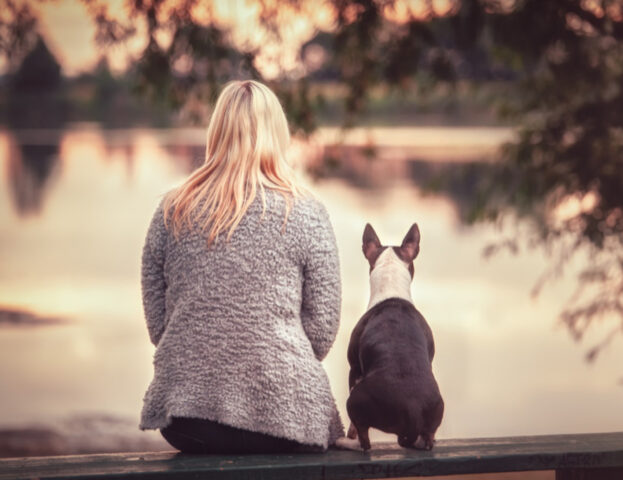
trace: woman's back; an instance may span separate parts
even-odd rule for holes
[[[178,236],[165,227],[162,204],[158,209],[149,228],[143,255],[143,298],[150,337],[157,347],[154,359],[155,376],[145,398],[140,428],[164,428],[172,416],[204,418],[243,429],[325,447],[341,434],[341,426],[328,381],[320,361],[327,353],[335,337],[339,321],[340,301],[339,265],[333,232],[325,208],[309,195],[290,200],[291,206],[286,219],[287,201],[283,193],[265,189],[265,207],[259,192],[227,241],[224,232],[210,245],[199,221]]]

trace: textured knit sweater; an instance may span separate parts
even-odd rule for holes
[[[326,374],[321,363],[331,347],[338,329],[341,293],[337,250],[333,231],[325,208],[310,196],[295,200],[284,228],[285,200],[281,194],[267,190],[264,213],[259,193],[228,242],[223,234],[209,247],[200,226],[185,232],[176,240],[164,225],[162,205],[157,209],[148,230],[142,256],[142,290],[144,311],[150,338],[156,347],[154,358],[154,378],[145,394],[140,429],[158,429],[169,425],[172,416],[203,418],[231,426],[293,440],[301,443],[326,447],[344,432]]]

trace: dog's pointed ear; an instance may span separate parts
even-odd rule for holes
[[[369,260],[374,257],[375,253],[381,248],[381,244],[379,239],[377,235],[372,226],[368,223],[365,227],[362,240],[362,249],[365,257]]]
[[[420,246],[420,234],[419,229],[417,223],[414,223],[409,230],[404,238],[400,249],[409,262],[416,258],[419,252]]]

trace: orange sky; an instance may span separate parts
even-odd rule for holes
[[[302,2],[303,14],[294,17],[281,5],[276,11],[282,37],[288,41],[277,42],[269,40],[265,31],[260,25],[258,18],[259,10],[256,2],[252,0],[213,0],[201,3],[195,14],[199,18],[211,15],[222,25],[230,28],[233,41],[237,45],[259,48],[260,52],[257,61],[257,66],[266,77],[273,77],[283,71],[292,71],[299,67],[298,54],[300,45],[314,34],[317,29],[331,29],[333,22],[333,10],[323,0],[309,0]],[[65,75],[73,75],[91,68],[102,53],[106,53],[113,69],[122,70],[127,64],[130,58],[144,46],[141,34],[126,45],[112,48],[104,52],[94,42],[94,27],[81,0],[57,0],[43,3],[31,2],[39,13],[41,30],[50,48],[61,62]],[[396,21],[404,20],[411,14],[420,15],[428,4],[427,0],[398,0],[394,9],[385,11],[386,16]],[[114,15],[124,14],[126,0],[106,0],[110,10]],[[448,10],[455,0],[433,0],[435,11],[440,14]],[[0,71],[5,67],[0,62]]]

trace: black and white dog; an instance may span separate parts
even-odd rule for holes
[[[346,448],[356,448],[356,441],[350,440],[358,437],[361,448],[365,451],[370,449],[369,428],[374,428],[397,435],[399,445],[409,448],[429,449],[433,447],[435,433],[441,422],[444,409],[444,403],[432,371],[431,363],[434,355],[434,343],[431,329],[424,318],[412,303],[410,288],[414,270],[413,261],[419,252],[420,234],[417,224],[413,224],[399,247],[388,247],[381,244],[373,228],[367,223],[363,236],[363,252],[370,265],[370,300],[367,311],[361,318],[352,332],[348,350],[350,395],[347,401],[347,411],[352,422],[348,434],[349,439],[339,439],[337,445]]]

